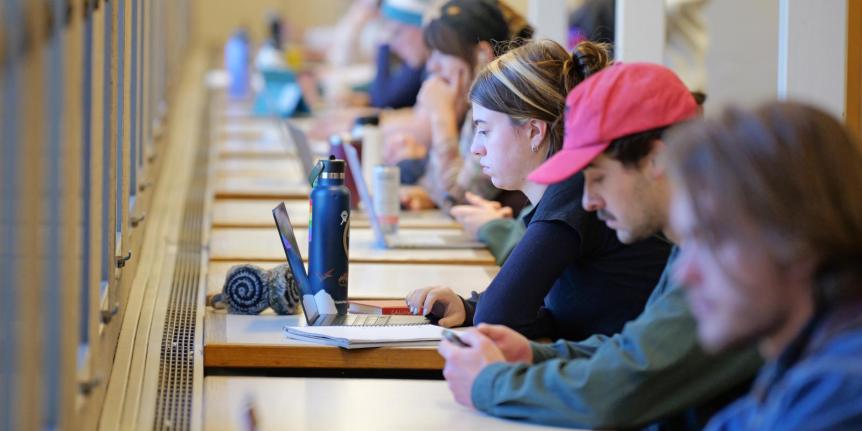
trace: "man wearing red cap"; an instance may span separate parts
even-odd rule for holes
[[[457,401],[493,415],[553,425],[595,428],[624,428],[653,426],[657,428],[698,429],[719,408],[744,391],[762,361],[753,350],[727,352],[714,356],[706,354],[698,344],[696,323],[687,306],[683,290],[668,274],[677,254],[674,249],[665,271],[641,315],[613,337],[594,336],[580,342],[559,341],[553,344],[532,343],[507,327],[486,324],[465,332],[462,337],[471,347],[460,347],[443,340],[439,350],[447,361],[443,372]],[[528,177],[539,184],[563,181],[583,169],[586,180],[583,202],[585,209],[596,212],[625,244],[655,235],[673,242],[669,226],[670,191],[662,160],[662,132],[673,125],[696,117],[697,105],[681,81],[668,69],[659,65],[636,63],[612,66],[581,83],[567,97],[566,134],[563,148]]]

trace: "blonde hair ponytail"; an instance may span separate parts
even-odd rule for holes
[[[471,101],[491,110],[507,114],[514,122],[522,123],[530,119],[542,120],[549,124],[549,138],[548,158],[562,146],[564,124],[562,120],[565,107],[565,101],[569,91],[583,80],[612,63],[607,45],[593,42],[581,42],[570,55],[560,44],[547,39],[530,41],[500,56],[478,73],[470,92]]]

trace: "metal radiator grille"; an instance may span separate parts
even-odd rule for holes
[[[197,297],[200,279],[202,224],[207,175],[207,145],[199,141],[195,158],[191,181],[184,210],[176,260],[161,346],[159,376],[154,424],[153,430],[189,430],[191,425],[194,367],[194,345],[196,326]],[[207,130],[207,124],[202,124],[203,130]]]

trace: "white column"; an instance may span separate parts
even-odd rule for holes
[[[778,98],[782,100],[790,99],[802,101],[813,104],[826,110],[839,118],[844,118],[845,113],[847,32],[847,2],[843,0],[780,0],[779,21]]]
[[[662,63],[665,43],[665,13],[664,0],[616,0],[615,43],[615,60],[629,62],[640,61]]]
[[[534,38],[545,38],[553,40],[566,47],[568,31],[568,13],[566,0],[529,0],[528,9],[528,21],[534,26],[536,30]]]

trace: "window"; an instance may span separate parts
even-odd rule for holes
[[[130,149],[129,153],[130,157],[129,206],[129,210],[130,214],[134,214],[138,178],[139,162],[141,155],[139,152],[139,143],[138,118],[139,112],[138,105],[139,101],[138,92],[139,87],[138,78],[139,56],[139,49],[138,45],[139,41],[138,10],[138,0],[131,0],[132,23],[131,34],[131,73],[129,86],[131,95],[130,106]]]
[[[91,215],[92,209],[92,109],[92,92],[93,30],[92,7],[88,2],[84,23],[83,39],[82,112],[82,216],[82,232],[81,251],[82,257],[80,314],[79,333],[78,366],[79,370],[86,365],[90,345],[91,297],[91,285],[92,245],[91,241],[92,219]]]
[[[43,429],[55,429],[59,428],[62,358],[61,344],[63,323],[62,319],[61,278],[63,245],[60,240],[63,215],[62,196],[62,160],[63,112],[64,94],[63,79],[64,61],[62,29],[63,19],[54,19],[47,47],[47,68],[43,76],[47,91],[43,93],[44,115],[48,119],[44,160],[47,179],[45,186],[46,206],[43,217],[47,218],[47,233],[44,246],[46,256],[42,306],[44,310],[43,317],[44,342],[42,351],[43,359]],[[52,0],[53,16],[63,16],[65,0]]]
[[[102,94],[102,145],[101,188],[101,244],[100,299],[103,304],[103,310],[109,312],[114,307],[109,289],[110,284],[112,258],[114,254],[110,247],[111,237],[108,233],[113,231],[110,223],[111,193],[110,175],[111,169],[111,91],[110,87],[111,77],[112,39],[112,2],[103,2],[102,6],[103,30],[102,83],[103,87]]]
[[[3,245],[0,255],[0,289],[3,299],[0,303],[0,347],[0,388],[0,429],[14,429],[16,414],[14,410],[14,393],[17,382],[17,337],[15,326],[18,298],[16,282],[18,276],[15,263],[18,240],[18,231],[15,226],[18,188],[19,128],[20,119],[18,105],[21,74],[19,62],[8,57],[2,65],[0,84],[0,104],[0,164],[0,191],[3,197],[0,201],[0,240]],[[0,31],[5,31],[6,52],[11,57],[13,46],[23,37],[20,26],[15,24],[21,15],[19,0],[8,0],[0,10],[2,18]]]
[[[114,144],[115,148],[116,189],[115,200],[115,257],[125,256],[123,236],[124,230],[124,214],[125,208],[123,204],[125,195],[124,178],[125,169],[124,162],[124,147],[126,142],[124,137],[125,109],[125,88],[124,84],[125,72],[125,0],[114,0],[118,10],[116,49],[116,106],[116,132]]]

